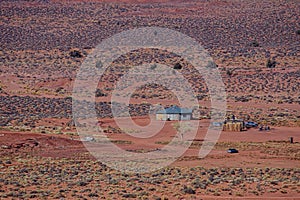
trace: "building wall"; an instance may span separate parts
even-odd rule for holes
[[[180,118],[179,114],[167,114],[166,113],[167,117],[166,119],[175,120],[179,120]]]
[[[156,114],[156,119],[159,120],[167,120],[169,118],[171,120],[191,120],[191,114],[186,114],[182,115],[176,114]]]
[[[166,120],[164,118],[164,114],[156,114],[156,120]]]
[[[182,114],[181,116],[181,120],[191,120],[191,114]]]
[[[179,120],[179,115],[177,114],[156,114],[156,119],[159,120],[168,120],[168,118],[171,120]]]

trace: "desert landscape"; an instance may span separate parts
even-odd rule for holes
[[[0,171],[0,199],[170,199],[290,199],[299,199],[300,193],[300,22],[300,1],[274,0],[253,1],[231,0],[193,0],[189,1],[149,0],[77,0],[73,1],[39,0],[2,0],[0,4]],[[173,53],[155,49],[141,49],[132,51],[115,59],[100,78],[95,93],[95,102],[82,102],[83,107],[94,107],[97,118],[97,126],[102,128],[104,136],[121,149],[140,154],[162,150],[176,135],[177,120],[166,120],[161,130],[150,138],[137,138],[126,133],[135,130],[125,130],[119,127],[112,112],[112,97],[116,84],[134,66],[150,63],[155,71],[158,63],[166,65],[182,75],[192,86],[192,90],[198,103],[193,109],[189,123],[198,123],[196,134],[186,152],[170,165],[147,173],[126,173],[110,167],[93,156],[84,142],[103,145],[96,134],[84,141],[78,130],[90,125],[74,120],[73,105],[74,101],[73,88],[79,69],[100,42],[120,32],[144,27],[159,27],[174,30],[193,38],[206,49],[214,61],[213,68],[218,70],[225,86],[227,107],[225,119],[239,119],[245,124],[250,122],[257,125],[244,127],[242,131],[230,131],[224,128],[210,153],[204,159],[198,156],[199,150],[206,140],[205,136],[212,123],[210,90],[202,76],[189,61]],[[157,105],[168,108],[181,103],[175,93],[160,84],[140,85],[131,97],[128,107],[131,119],[140,126],[147,126],[152,119],[156,123]],[[178,88],[182,87],[182,83],[176,80],[171,83]],[[237,149],[238,153],[228,153],[228,149]],[[117,105],[121,114],[127,110]]]

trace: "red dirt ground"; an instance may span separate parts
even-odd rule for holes
[[[242,132],[222,132],[219,140],[214,149],[203,159],[198,159],[198,154],[200,146],[191,146],[186,153],[170,166],[182,171],[182,173],[190,174],[193,169],[203,168],[209,170],[215,169],[256,170],[262,169],[281,170],[295,169],[295,174],[300,165],[299,161],[300,143],[299,128],[274,127],[268,132],[261,132],[256,129],[252,129]],[[94,159],[85,148],[77,136],[32,133],[26,132],[16,132],[0,131],[0,156],[4,159],[2,164],[3,175],[9,174],[13,166],[21,169],[25,169],[32,166],[26,163],[33,163],[33,168],[38,168],[39,164],[42,166],[48,166],[58,168],[63,167],[62,170],[68,169],[72,169],[80,164],[84,174],[92,167],[95,171],[99,168]],[[210,184],[207,189],[197,191],[197,196],[193,197],[187,194],[182,194],[180,186],[183,184],[191,185],[192,178],[185,179],[178,183],[178,176],[172,175],[170,179],[174,181],[174,187],[170,187],[166,182],[155,186],[157,191],[152,191],[150,195],[161,195],[160,189],[165,188],[162,193],[170,199],[191,199],[200,197],[204,199],[215,199],[221,194],[222,198],[265,199],[297,199],[299,192],[297,184],[294,182],[289,183],[285,181],[274,188],[272,185],[264,185],[263,193],[257,191],[257,183],[252,183],[244,182],[243,186],[240,185],[230,189],[231,192],[226,192],[228,187],[228,183]],[[137,139],[122,133],[110,133],[106,135],[112,140],[127,141],[131,141],[133,144],[116,144],[120,147],[126,150],[152,150],[164,146],[156,143],[170,141],[174,136],[173,122],[166,122],[165,126],[159,134],[147,139]],[[114,186],[109,182],[101,182],[101,188],[110,188],[117,191],[121,188],[126,187],[126,191],[131,190],[126,183],[121,182]],[[205,135],[206,128],[209,122],[208,120],[201,120],[199,130],[195,140],[201,142]],[[149,119],[145,117],[137,117],[133,120],[140,125],[148,125]],[[53,185],[47,186],[52,191],[56,193],[63,188],[68,188],[67,184],[63,184],[59,186]],[[112,119],[101,120],[103,126],[115,126]],[[238,148],[239,153],[235,154],[229,154],[225,151],[230,147]],[[31,191],[35,192],[37,190],[33,183],[32,187],[27,187],[26,191]],[[108,171],[101,175],[114,176],[116,172]],[[111,198],[110,194],[105,190],[100,196]],[[294,137],[294,145],[287,142],[289,137]],[[68,198],[72,198],[71,192],[67,192],[62,195]],[[272,182],[272,175],[263,175],[269,177],[266,183]],[[12,164],[6,164],[4,161],[11,157]],[[83,188],[78,186],[72,186],[73,190]],[[147,186],[147,183],[143,183],[142,187],[151,187],[151,185]],[[258,192],[259,196],[252,194],[251,191]],[[118,192],[115,197],[119,198],[122,193]],[[37,173],[40,169],[35,169],[33,173]],[[20,163],[25,158],[26,162]],[[90,176],[90,172],[85,175]],[[37,199],[33,194],[33,199]],[[84,166],[89,165],[88,169]],[[93,190],[97,188],[93,186]],[[200,173],[197,169],[197,174]],[[78,164],[71,164],[74,162]],[[135,189],[131,191],[134,193]]]
[[[290,137],[294,137],[294,147],[298,150],[300,139],[300,128],[286,127],[272,127],[270,131],[260,131],[256,128],[252,128],[242,132],[222,132],[218,141],[221,146],[216,148],[206,157],[202,159],[197,158],[201,143],[196,147],[192,147],[177,161],[172,165],[177,166],[199,166],[211,167],[215,166],[230,167],[285,167],[287,162],[290,167],[300,167],[299,160],[295,159],[288,155],[270,155],[264,152],[266,143],[273,144],[267,148],[272,148],[274,142],[274,148],[277,148],[277,143],[282,143],[280,148],[286,148],[284,144],[288,143]],[[78,136],[74,136],[47,134],[13,132],[1,131],[0,146],[6,146],[10,147],[0,152],[4,155],[6,151],[11,152],[23,152],[32,153],[48,157],[72,157],[79,153],[85,153],[87,151],[79,140]],[[175,131],[172,125],[176,122],[166,122],[165,126],[159,133],[152,137],[144,139],[139,139],[123,133],[118,134],[108,133],[107,135],[111,140],[130,141],[133,144],[117,144],[126,150],[151,150],[162,147],[174,137]],[[195,141],[203,141],[206,133],[209,122],[208,120],[200,120],[200,124]],[[226,153],[226,145],[238,148],[242,143],[240,153],[236,154],[230,154]],[[149,119],[145,117],[135,118],[134,121],[140,125],[145,125],[149,123]],[[103,127],[111,126],[115,128],[115,121],[110,119],[101,120]],[[39,144],[34,147],[34,140]],[[260,144],[253,147],[253,144]],[[126,123],[126,119],[122,119]]]

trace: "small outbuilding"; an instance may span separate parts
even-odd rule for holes
[[[223,125],[223,131],[230,131],[239,132],[245,130],[246,130],[245,124],[243,120],[235,119],[231,119],[229,120],[225,120],[224,124]]]
[[[173,121],[174,120],[191,120],[192,118],[192,109],[185,108],[181,108],[177,106],[173,106],[162,110],[157,111],[156,114],[156,119],[159,120]]]

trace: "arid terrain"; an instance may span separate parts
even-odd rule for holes
[[[102,0],[71,1],[43,0],[22,1],[14,0],[2,0],[0,6],[0,199],[186,199],[245,198],[258,199],[299,199],[300,193],[300,39],[300,4],[298,0],[265,0],[261,1],[223,0],[180,1],[158,0],[124,0],[120,1]],[[256,127],[240,132],[231,132],[223,131],[213,150],[204,158],[199,158],[198,153],[210,124],[211,112],[211,101],[208,88],[201,75],[190,62],[171,52],[167,52],[156,49],[146,49],[136,50],[121,56],[112,63],[100,79],[95,94],[97,102],[84,102],[83,106],[95,106],[98,122],[106,135],[114,144],[128,151],[142,153],[161,149],[175,137],[174,121],[167,121],[158,135],[145,139],[135,138],[124,133],[114,121],[111,109],[111,97],[115,86],[123,75],[127,73],[131,67],[147,63],[158,63],[170,66],[170,70],[176,66],[181,66],[178,70],[191,85],[199,104],[199,117],[191,122],[200,121],[196,137],[187,151],[170,166],[150,173],[142,174],[126,174],[110,168],[93,157],[85,147],[79,137],[75,125],[86,126],[72,120],[72,94],[77,72],[86,58],[100,42],[122,31],[149,26],[173,29],[192,37],[208,51],[221,75],[227,95],[227,116],[235,115],[239,119],[270,126],[270,131],[261,131]],[[178,103],[177,95],[162,85],[142,85],[130,98],[129,113],[137,124],[144,126],[149,123],[148,113],[154,114],[152,107],[158,104],[167,107]],[[235,154],[226,153],[228,148],[236,148],[240,152]],[[181,87],[181,82],[173,81],[174,86]],[[294,143],[289,143],[292,136]],[[125,112],[120,108],[118,112]]]

